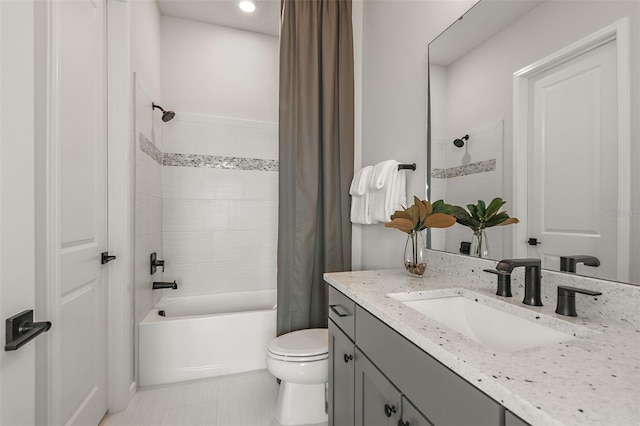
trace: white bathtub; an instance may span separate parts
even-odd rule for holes
[[[147,386],[223,375],[266,368],[266,354],[268,342],[276,336],[276,290],[258,290],[242,292],[180,297],[163,297],[139,325],[139,381],[141,386]],[[159,316],[161,310],[167,316]]]

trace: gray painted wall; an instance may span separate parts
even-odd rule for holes
[[[356,164],[356,168],[389,159],[417,164],[416,172],[407,172],[407,195],[410,200],[413,195],[425,198],[426,164],[426,100],[427,44],[466,11],[476,1],[409,1],[373,0],[363,2],[362,41],[360,46],[356,37],[356,49],[362,50],[362,73],[356,76],[362,84],[361,108],[362,122],[360,146],[361,164]],[[384,228],[383,224],[372,225],[354,225],[354,237],[360,235],[360,239],[353,242],[355,246],[361,246],[360,253],[354,255],[354,269],[376,269],[402,266],[402,257],[406,235],[400,231]]]

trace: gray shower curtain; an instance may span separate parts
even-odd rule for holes
[[[279,198],[277,283],[278,297],[278,335],[298,329],[327,326],[327,290],[322,277],[324,272],[351,270],[351,235],[349,187],[353,174],[354,106],[351,0],[282,0],[279,95]]]

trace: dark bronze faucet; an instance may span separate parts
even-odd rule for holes
[[[532,306],[543,306],[541,298],[541,260],[534,258],[525,258],[521,259],[505,259],[500,261],[496,266],[496,270],[505,274],[510,274],[517,267],[525,267],[525,293],[523,303]]]

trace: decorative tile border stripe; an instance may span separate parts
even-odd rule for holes
[[[240,170],[271,171],[278,171],[278,160],[271,160],[250,158],[230,157],[225,157],[209,155],[188,154],[164,153],[163,162],[163,166],[170,166],[193,167]]]
[[[492,160],[487,160],[450,168],[446,169],[441,169],[433,168],[431,175],[432,178],[451,178],[493,171],[496,169],[496,159],[490,159]]]
[[[143,134],[139,132],[139,143],[141,151],[146,154],[159,164],[165,166],[198,167],[237,170],[278,171],[278,160],[271,160],[250,158],[232,157],[227,157],[208,155],[167,153],[163,153]]]
[[[154,143],[149,140],[143,133],[139,133],[139,142],[141,151],[145,153],[159,164],[162,165],[163,163],[163,154]]]

